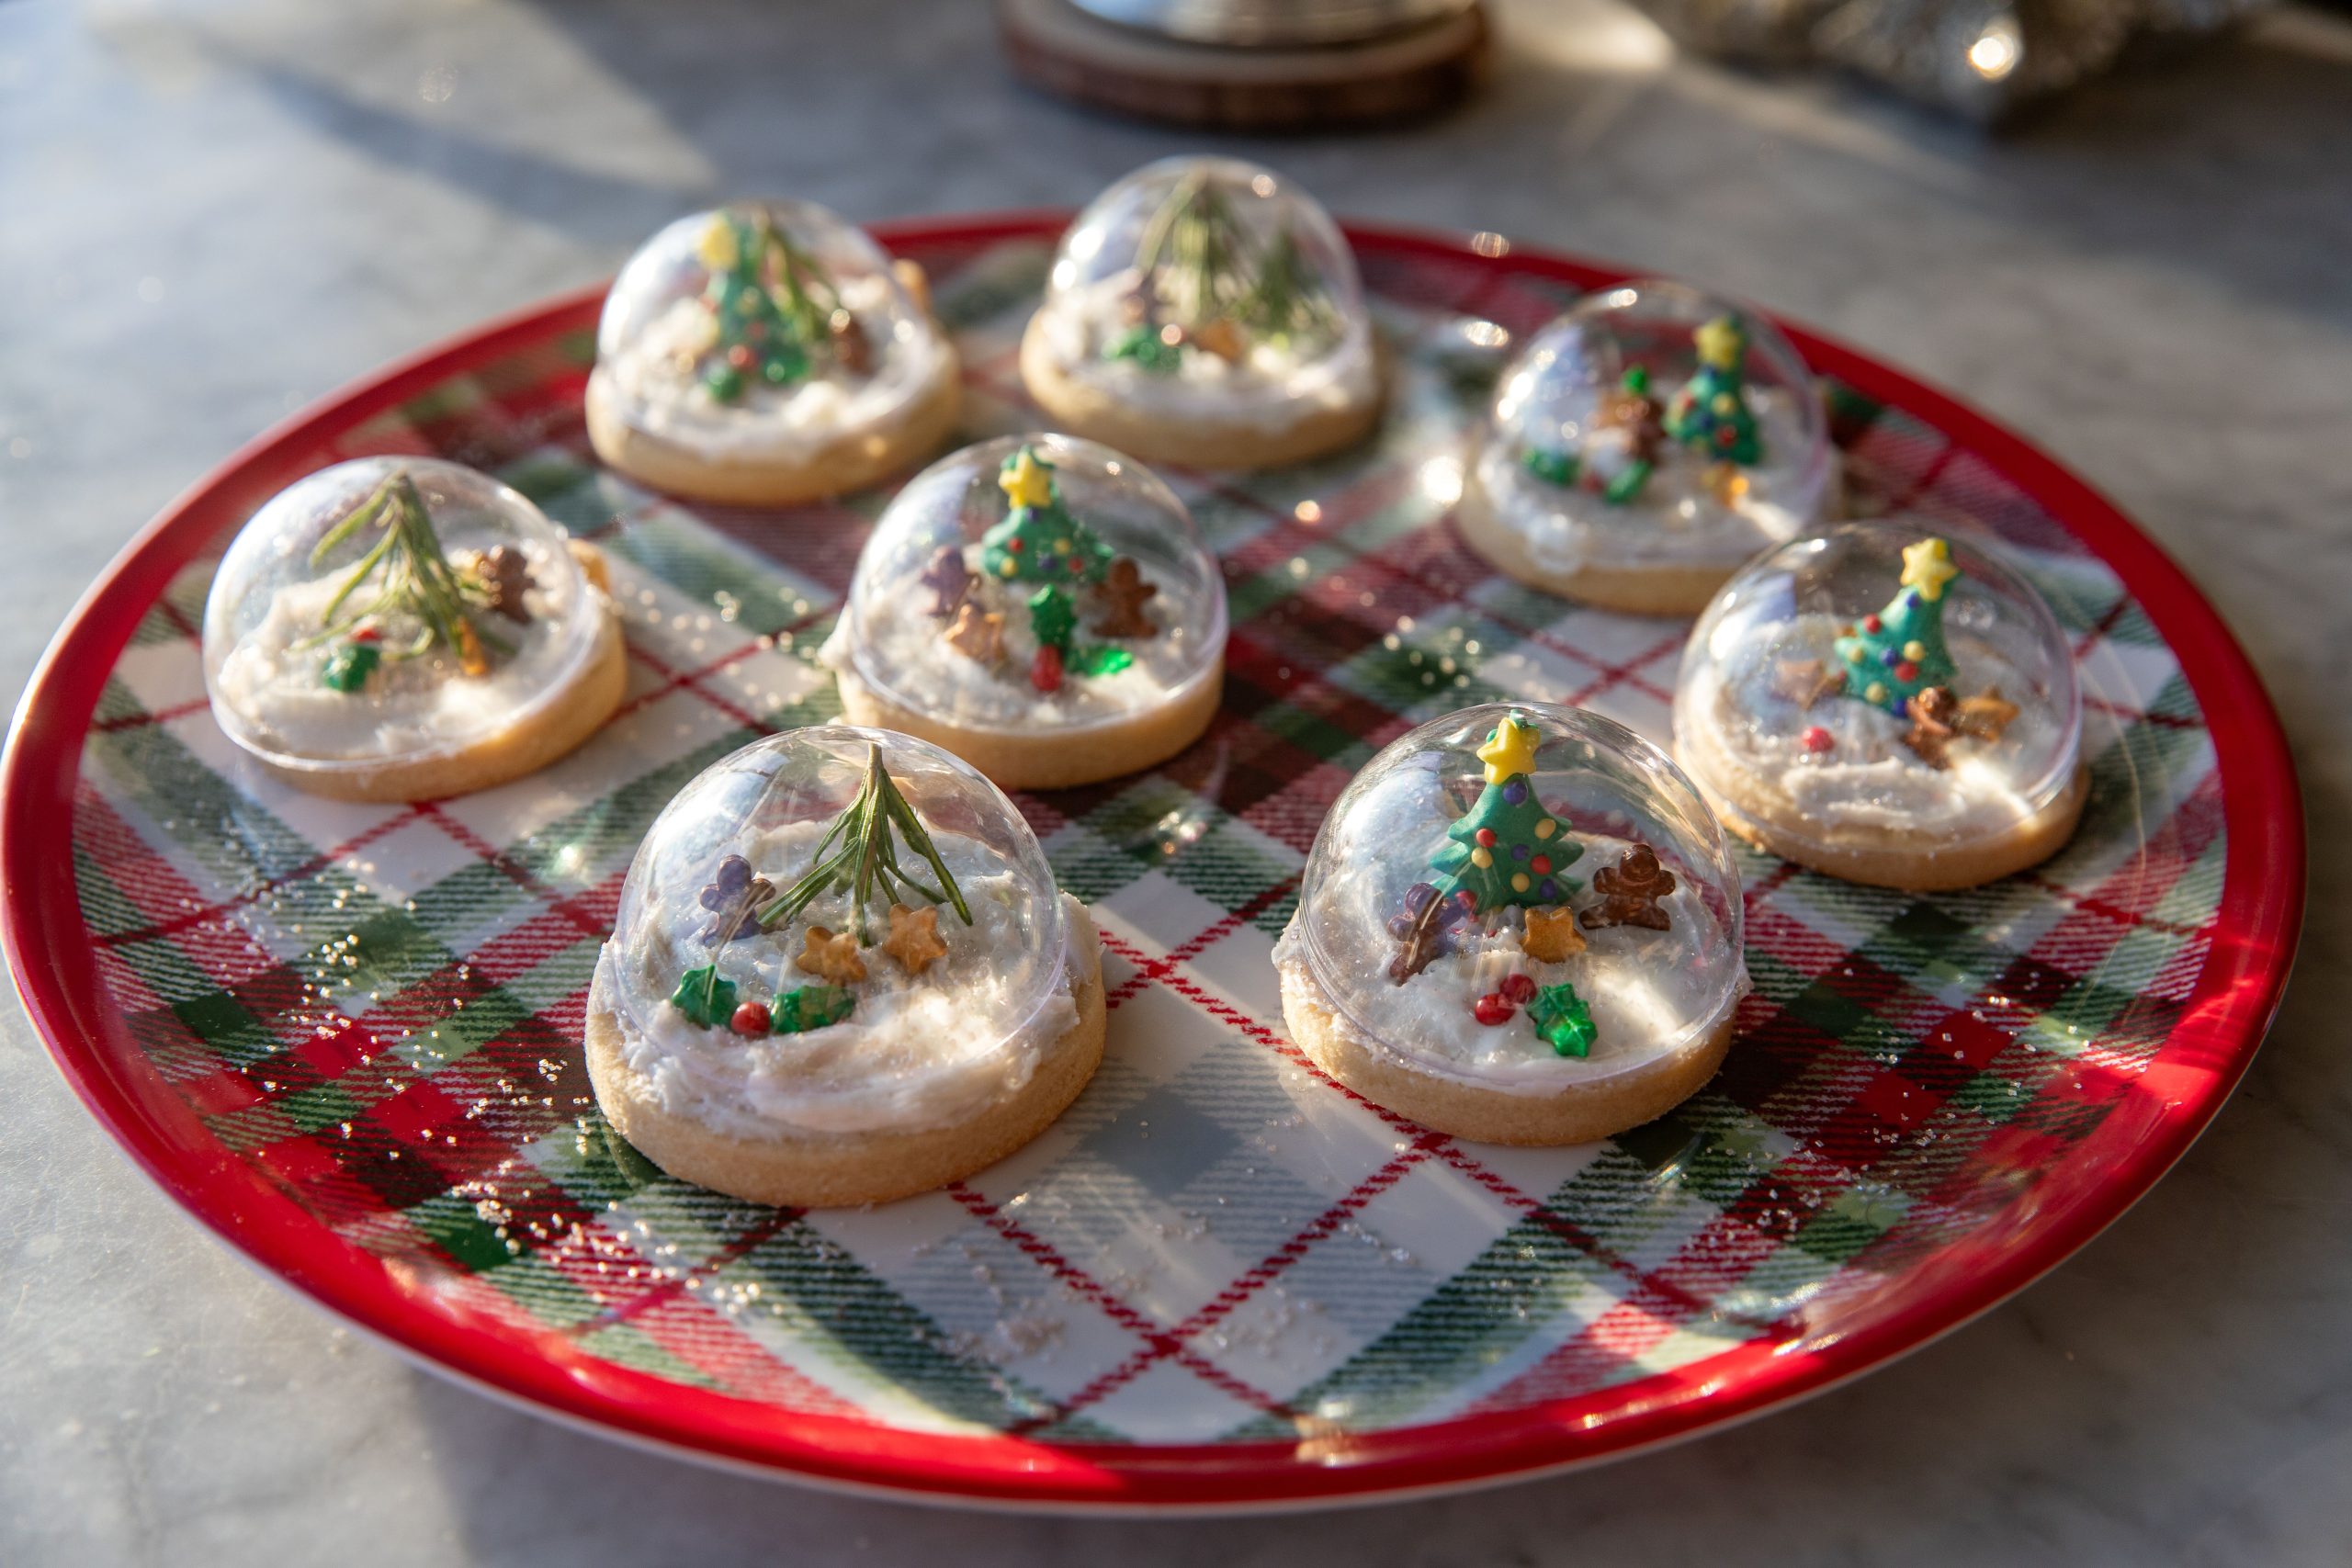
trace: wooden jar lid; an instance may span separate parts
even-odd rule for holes
[[[1295,130],[1410,118],[1449,107],[1466,96],[1483,62],[1488,28],[1478,5],[1409,30],[1362,42],[1319,46],[1238,48],[1191,42],[1106,21],[1065,0],[998,0],[997,16],[1007,55],[1018,74],[1046,91],[1093,107],[1135,117],[1199,127],[1247,130]]]

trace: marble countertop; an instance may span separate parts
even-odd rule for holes
[[[2352,992],[2352,835],[2325,831],[2352,795],[2352,18],[2301,9],[2077,96],[1997,143],[1834,83],[1778,85],[1675,61],[1652,29],[1604,0],[1504,0],[1505,54],[1484,97],[1442,125],[1348,140],[1219,143],[1275,159],[1344,214],[1507,233],[1709,281],[1821,326],[1939,381],[2028,432],[2118,498],[2207,588],[2267,678],[2296,744],[2313,824],[2313,895],[2299,981],[2245,1088],[2175,1173],[2110,1232],[2024,1295],[1913,1358],[1794,1410],[1602,1471],[1464,1498],[1303,1519],[1146,1526],[961,1516],[814,1494],[650,1457],[493,1403],[407,1365],[253,1271],[149,1188],[71,1100],[11,999],[0,1027],[0,1562],[85,1563],[797,1562],[1427,1565],[1566,1562],[2343,1563],[2352,1551],[2352,1066],[2335,1011]],[[136,527],[229,450],[288,411],[419,344],[605,274],[663,219],[734,192],[799,192],[858,217],[1076,201],[1187,138],[1083,117],[1012,85],[970,0],[719,0],[693,11],[585,0],[27,2],[0,12],[0,677],[18,687],[71,601]]]

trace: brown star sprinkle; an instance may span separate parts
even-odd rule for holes
[[[973,602],[967,601],[958,607],[956,620],[942,635],[944,641],[960,653],[989,668],[994,668],[1003,658],[1003,615],[1000,613],[981,612]]]
[[[1976,696],[1962,699],[1959,704],[1954,727],[1960,733],[1988,743],[1999,741],[2007,727],[2019,714],[2020,706],[2005,699],[1996,686]]]
[[[1845,676],[1842,671],[1832,669],[1820,659],[1781,660],[1775,665],[1771,690],[1807,711],[1825,696],[1834,694],[1844,687]]]
[[[1521,946],[1526,956],[1538,962],[1556,963],[1585,951],[1587,942],[1577,929],[1572,909],[1563,906],[1550,909],[1530,908],[1526,912]]]
[[[796,967],[835,984],[847,984],[865,980],[867,972],[854,937],[846,932],[837,935],[822,926],[810,926],[805,933],[805,950],[794,959]]]
[[[919,975],[948,951],[945,942],[939,937],[937,910],[932,907],[915,910],[895,903],[888,911],[889,935],[880,945],[909,975]]]

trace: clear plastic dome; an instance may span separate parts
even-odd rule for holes
[[[1227,614],[1222,571],[1182,503],[1148,468],[1102,445],[1070,437],[1033,433],[980,443],[948,456],[908,482],[880,517],[856,566],[835,657],[888,703],[964,728],[1026,732],[1074,729],[1118,720],[1171,702],[1215,676],[1226,641]]]
[[[1294,939],[1312,977],[1354,1030],[1425,1071],[1476,1081],[1543,1083],[1566,1071],[1584,1080],[1637,1067],[1722,1024],[1745,989],[1740,887],[1719,828],[1698,792],[1660,749],[1619,724],[1588,711],[1531,702],[1473,706],[1423,725],[1387,746],[1346,788],[1325,818],[1304,874]]]
[[[1673,709],[1679,757],[1733,821],[1800,860],[1895,840],[1956,851],[2014,833],[2076,790],[2082,710],[2069,643],[2041,595],[1981,539],[1930,533],[1908,523],[1882,521],[1842,525],[1791,542],[1754,561],[1728,582],[1698,623],[1683,653]]]
[[[310,475],[269,500],[241,530],[224,558],[208,595],[203,642],[206,680],[216,718],[235,742],[285,768],[416,760],[460,749],[500,732],[562,693],[591,658],[604,613],[561,532],[527,498],[487,475],[455,463],[423,457],[386,457],[351,460]]]
[[[1333,220],[1311,197],[1260,165],[1228,158],[1179,157],[1157,162],[1113,184],[1083,211],[1061,242],[1036,327],[1062,372],[1137,403],[1185,413],[1233,414],[1235,408],[1361,398],[1373,385],[1372,332],[1352,254]]]
[[[1728,570],[1758,551],[1815,525],[1830,502],[1835,466],[1824,406],[1809,371],[1787,339],[1760,315],[1678,283],[1649,280],[1597,292],[1534,334],[1502,376],[1471,466],[1486,508],[1542,571],[1566,574],[1587,566],[1716,566]]]
[[[733,439],[766,446],[801,434],[812,442],[891,417],[927,391],[947,355],[940,331],[869,236],[820,206],[797,200],[742,202],[678,220],[656,233],[626,264],[607,296],[598,329],[598,373],[631,423],[673,438],[722,446]]]
[[[967,765],[932,745],[895,732],[827,725],[770,735],[714,763],[683,789],[647,831],[624,884],[599,994],[625,1016],[631,1036],[686,1079],[725,1077],[721,1111],[834,1129],[920,1122],[926,1107],[1005,1090],[1033,1057],[1007,1048],[1057,1002],[1069,1013],[1065,911],[1036,838],[1006,796]],[[876,865],[860,897],[860,864]],[[1057,1036],[1069,1020],[1046,1021]]]

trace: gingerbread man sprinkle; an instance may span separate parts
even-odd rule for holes
[[[1093,591],[1104,612],[1092,627],[1097,635],[1107,637],[1136,638],[1152,636],[1158,627],[1142,607],[1159,592],[1156,586],[1144,581],[1133,558],[1119,556],[1109,564],[1103,580]]]
[[[1670,916],[1657,902],[1674,890],[1678,883],[1647,845],[1635,844],[1626,852],[1616,866],[1601,868],[1594,874],[1592,888],[1604,896],[1601,904],[1582,912],[1579,919],[1588,930],[1629,925],[1661,931],[1670,929]]]

